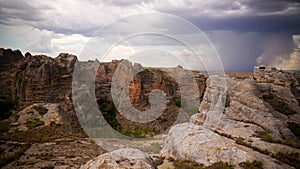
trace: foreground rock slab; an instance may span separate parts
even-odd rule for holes
[[[234,141],[225,137],[223,137],[216,133],[202,126],[197,125],[190,123],[183,123],[172,127],[169,132],[168,136],[166,137],[163,149],[161,152],[161,155],[167,158],[171,157],[175,159],[180,159],[192,161],[208,166],[219,161],[227,162],[234,165],[238,168],[240,163],[247,161],[261,160],[264,168],[282,169],[283,168],[294,168],[284,163],[280,163],[275,159],[263,154],[261,154],[249,148],[238,144]]]
[[[85,165],[81,166],[81,169],[94,169],[98,168],[105,169],[122,169],[126,168],[131,169],[141,169],[139,168],[146,169],[156,169],[156,168],[153,161],[150,156],[144,153],[139,150],[130,148],[126,148],[128,149],[121,149],[113,151],[112,152],[103,154],[88,162]]]

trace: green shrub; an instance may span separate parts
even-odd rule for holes
[[[198,107],[192,106],[187,109],[189,110],[187,110],[190,115],[192,115],[198,113]]]
[[[245,169],[263,169],[262,164],[262,162],[260,161],[255,160],[251,162],[248,160],[245,161],[247,162],[243,162],[239,163],[240,166]]]
[[[219,162],[217,162],[211,165],[212,166],[205,167],[205,169],[234,169],[233,165],[229,164],[230,163],[225,163],[221,161]]]
[[[42,116],[48,112],[48,109],[42,106],[34,106],[34,109],[38,111],[38,113]]]
[[[184,160],[175,160],[173,161],[174,167],[176,169],[202,169],[203,167],[203,165],[199,165],[198,163],[192,161]]]
[[[113,128],[118,131],[121,131],[122,129],[121,125],[119,123],[116,118],[117,112],[117,110],[114,105],[113,101],[104,99],[98,99],[98,101],[97,101],[101,112],[103,116],[109,125]]]
[[[204,166],[192,161],[184,160],[176,160],[173,162],[175,169],[234,169],[234,167],[230,164],[222,162],[223,161],[217,162],[209,166],[205,167]]]
[[[7,119],[10,117],[12,113],[11,114],[11,110],[12,110],[14,106],[14,102],[9,100],[0,100],[0,120]]]
[[[146,127],[147,128],[143,128],[144,133],[148,133],[152,130],[151,129]]]
[[[165,157],[158,157],[160,158],[156,158],[154,161],[155,166],[159,166],[159,165],[163,164]]]
[[[237,139],[235,140],[237,144],[243,145],[247,144],[244,142],[244,138],[240,137],[237,137],[239,138],[235,138]]]
[[[4,133],[9,131],[9,123],[5,121],[0,121],[0,134]]]
[[[133,135],[134,133],[134,137],[138,138],[142,138],[143,137],[142,133],[143,135],[143,131],[142,128],[138,127],[135,127],[134,131]]]
[[[177,107],[181,107],[182,103],[181,99],[177,99],[175,100],[175,104]]]
[[[271,131],[267,129],[266,130],[258,131],[257,134],[258,137],[262,138],[262,140],[270,142],[272,142],[273,138],[272,140],[271,133]]]
[[[30,128],[30,129],[40,126],[44,125],[44,122],[37,118],[33,118],[35,119],[27,119],[26,124],[25,122],[26,127]]]
[[[288,121],[287,126],[292,133],[300,140],[300,128],[299,124],[293,122],[289,122]]]
[[[225,102],[225,108],[229,107],[230,105],[230,100],[228,96],[227,95]]]
[[[130,129],[127,127],[125,131],[123,131],[123,134],[127,136],[131,136],[132,133]]]
[[[1,112],[0,116],[0,120],[8,119],[12,114],[12,112],[10,111],[4,111],[6,112]]]
[[[149,69],[145,68],[141,71],[144,72],[150,72]]]

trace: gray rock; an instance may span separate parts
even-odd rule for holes
[[[156,168],[153,161],[150,156],[136,149],[128,148],[126,149],[121,149],[113,151],[112,152],[103,154],[88,162],[85,165],[81,166],[81,169],[94,169],[98,168],[105,169],[111,169],[109,168],[117,169],[130,168],[134,169],[137,168],[150,169],[154,169]]]
[[[170,157],[177,159],[180,159],[194,161],[200,164],[207,166],[219,161],[227,162],[234,165],[239,169],[239,163],[244,162],[247,160],[251,161],[256,160],[260,160],[263,164],[264,168],[293,168],[283,163],[277,163],[276,160],[266,155],[258,153],[247,147],[242,146],[237,144],[232,140],[228,138],[221,136],[214,132],[202,126],[191,124],[193,123],[184,123],[173,126],[170,130],[165,140],[161,155],[167,158]]]

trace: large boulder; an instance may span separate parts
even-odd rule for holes
[[[213,80],[216,81],[216,77],[209,77],[207,81],[207,88],[199,109],[199,113],[192,116],[190,120],[193,124],[201,125],[197,127],[186,124],[182,126],[176,126],[170,130],[165,145],[167,152],[176,158],[190,159],[197,162],[207,165],[211,164],[211,159],[229,162],[234,164],[238,164],[243,160],[261,160],[266,168],[281,168],[290,167],[284,165],[290,165],[295,167],[300,165],[299,156],[299,133],[297,133],[300,124],[299,117],[300,113],[298,103],[296,98],[298,83],[293,73],[279,71],[272,68],[255,68],[253,78],[248,78],[244,79],[232,77],[226,79],[226,86],[218,85],[221,83],[209,83]],[[230,152],[225,152],[218,147],[225,147],[230,150],[237,149],[233,154],[239,154],[240,157],[229,157]],[[204,143],[200,142],[206,134],[210,136]],[[221,157],[214,151],[215,149],[222,150]],[[221,95],[227,88],[226,99]],[[185,139],[175,141],[176,138],[182,138],[184,132]],[[205,153],[201,157],[197,157],[197,153]]]
[[[197,125],[190,123],[183,123],[174,126],[171,128],[165,140],[163,150],[161,151],[161,155],[167,158],[171,157],[175,159],[194,161],[198,163],[203,165],[208,166],[220,161],[227,162],[233,165],[240,169],[240,163],[247,161],[251,161],[258,160],[262,162],[264,168],[272,168],[276,169],[289,168],[294,168],[284,163],[278,163],[276,159],[273,158],[255,151],[250,148],[237,144],[234,140],[224,137],[202,126]]]
[[[98,168],[105,169],[133,169],[137,168],[148,169],[154,169],[156,168],[153,161],[150,156],[136,149],[128,148],[126,149],[121,149],[113,151],[112,152],[103,154],[88,162],[85,165],[81,166],[81,169],[94,169]]]

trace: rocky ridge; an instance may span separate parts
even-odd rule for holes
[[[0,156],[1,164],[7,168],[50,168],[54,167],[67,168],[78,168],[89,160],[85,167],[92,166],[121,167],[144,166],[150,168],[156,167],[163,169],[166,165],[174,168],[179,161],[195,162],[202,167],[215,165],[221,161],[237,168],[243,168],[253,162],[263,168],[299,168],[299,126],[300,122],[299,93],[299,74],[277,70],[266,66],[255,67],[252,76],[246,75],[240,76],[232,74],[226,78],[226,86],[216,84],[211,86],[210,80],[217,81],[218,77],[210,76],[206,81],[206,77],[198,72],[193,72],[199,93],[195,92],[200,103],[199,112],[191,117],[190,122],[174,125],[169,131],[165,139],[162,152],[151,157],[155,159],[165,159],[158,163],[154,163],[149,156],[137,150],[130,149],[116,150],[117,154],[112,152],[103,155],[105,151],[91,141],[82,137],[83,133],[76,116],[71,98],[72,76],[75,64],[87,64],[78,62],[76,56],[68,54],[60,54],[57,58],[52,58],[42,55],[32,56],[29,52],[23,57],[20,51],[1,49],[0,55],[1,73],[2,81],[0,85],[2,102],[4,106],[12,108],[10,117],[1,121],[1,152],[5,152]],[[99,104],[100,110],[102,101],[107,104],[111,102],[111,81],[119,63],[124,62],[129,67],[134,67],[143,70],[129,80],[129,89],[130,101],[136,109],[145,110],[149,107],[148,95],[152,90],[157,89],[163,90],[170,105],[165,115],[155,122],[142,126],[158,133],[170,125],[167,119],[175,117],[178,106],[173,106],[180,97],[179,89],[189,88],[190,78],[182,78],[182,68],[162,69],[144,68],[138,64],[133,64],[127,61],[114,61],[106,63],[101,63],[96,75],[96,98],[101,100]],[[115,117],[124,130],[131,126],[131,131],[135,132],[137,124],[127,121],[117,111]],[[212,104],[216,105],[219,117],[212,126],[207,126],[207,121],[217,113],[210,110]],[[138,136],[148,137],[152,136],[149,132]],[[7,102],[15,102],[14,106],[7,106]],[[133,159],[134,154],[140,154],[139,159]],[[169,125],[161,125],[164,120]],[[187,91],[187,95],[191,96],[192,92]]]
[[[0,84],[0,88],[6,90],[3,93],[3,106],[11,102],[11,106],[1,114],[6,114],[7,111],[10,117],[1,120],[1,141],[3,141],[3,149],[6,153],[6,148],[13,144],[16,148],[22,145],[28,145],[42,147],[61,139],[74,140],[74,144],[84,136],[86,136],[81,128],[76,116],[73,105],[71,96],[72,80],[72,74],[74,70],[75,64],[87,64],[83,62],[78,62],[76,56],[64,53],[59,54],[55,59],[44,55],[32,55],[27,52],[24,57],[20,51],[15,51],[1,48],[1,63],[3,70],[1,70],[4,81]],[[132,103],[137,109],[144,110],[149,105],[147,97],[153,89],[160,89],[166,93],[170,104],[164,116],[152,124],[146,124],[142,127],[147,127],[147,132],[138,136],[147,137],[151,136],[153,132],[160,132],[170,126],[168,117],[175,117],[178,106],[174,106],[179,94],[175,93],[178,89],[174,80],[163,71],[156,69],[149,68],[144,68],[135,63],[134,67],[139,67],[144,70],[133,77],[130,83],[130,98]],[[106,103],[111,101],[111,81],[114,73],[118,65],[121,61],[114,61],[107,63],[101,63],[96,74],[96,99],[103,99]],[[22,158],[15,160],[7,166],[21,167],[23,166],[34,168],[34,162],[23,160],[30,157],[25,152],[25,157],[18,151],[10,156],[5,153],[0,158],[2,161],[8,158],[10,159],[20,155]],[[131,127],[131,132],[135,132],[137,124],[132,123],[123,118],[117,113],[115,117],[124,130]],[[199,85],[200,92],[204,92],[206,76],[205,77],[196,72]],[[57,167],[61,166],[61,164],[52,162],[51,165]],[[91,149],[87,148],[87,151],[82,153],[89,153]],[[39,167],[46,167],[43,162]],[[126,61],[130,67],[131,62]],[[30,150],[20,149],[26,152]],[[91,148],[94,144],[88,145]],[[135,133],[130,134],[134,137]],[[165,124],[161,122],[168,122]],[[50,156],[52,154],[46,153]],[[34,148],[33,151],[38,149]],[[69,156],[67,152],[66,156]]]
[[[180,124],[172,127],[165,141],[164,147],[162,151],[163,156],[169,156],[174,158],[195,161],[207,166],[219,161],[227,162],[232,164],[237,168],[241,168],[243,162],[257,160],[262,162],[263,168],[298,168],[300,163],[299,158],[299,134],[291,125],[297,126],[299,131],[299,116],[300,112],[295,95],[292,94],[299,92],[299,83],[295,78],[295,74],[279,71],[273,68],[265,67],[254,67],[253,78],[241,79],[233,78],[227,78],[227,91],[226,100],[216,99],[212,96],[221,90],[216,86],[208,86],[200,106],[198,114],[194,115],[191,119],[191,123]],[[205,127],[206,119],[211,113],[215,113],[209,109],[211,104],[217,100],[217,104],[226,106],[221,118],[213,128],[209,128]],[[274,108],[274,100],[268,100],[276,98],[276,104],[280,104],[281,108]]]

